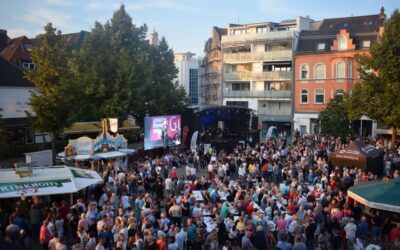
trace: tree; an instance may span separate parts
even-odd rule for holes
[[[362,113],[373,119],[377,120],[380,125],[393,128],[392,140],[396,139],[397,130],[400,126],[400,116],[398,112],[400,108],[400,15],[399,10],[395,10],[390,18],[384,26],[384,31],[378,42],[371,46],[369,55],[363,55],[357,56],[357,60],[359,67],[360,77],[360,81],[354,86],[352,95],[347,102],[350,107],[356,104],[363,109],[354,113]]]
[[[341,136],[339,137],[344,138],[351,133],[350,122],[348,118],[348,115],[344,107],[343,97],[338,95],[330,101],[325,110],[321,111],[319,115],[320,124],[321,128],[321,134],[329,136]]]
[[[53,155],[53,163],[55,163],[56,151],[56,143],[64,128],[72,125],[71,114],[74,108],[75,95],[77,88],[72,79],[71,73],[69,69],[69,61],[71,54],[71,48],[67,45],[67,41],[62,37],[60,31],[56,32],[56,28],[50,23],[44,27],[45,33],[38,36],[42,43],[40,47],[32,48],[32,61],[36,66],[37,70],[29,70],[25,71],[25,77],[35,85],[36,89],[32,94],[29,100],[29,104],[34,112],[27,114],[33,118],[33,127],[42,132],[49,132],[51,135],[51,140]]]
[[[77,115],[77,120],[96,120],[106,117],[116,117],[123,118],[130,114],[136,116],[139,125],[147,111],[151,114],[164,114],[182,109],[186,102],[184,91],[173,84],[173,79],[176,78],[177,70],[174,64],[173,52],[164,38],[160,42],[159,46],[152,46],[146,41],[147,25],[137,26],[132,23],[132,19],[125,10],[124,4],[114,13],[112,18],[103,25],[97,22],[79,52],[74,55],[72,66],[76,81],[80,83],[80,92],[82,96],[81,111]]]
[[[174,54],[171,48],[170,49],[165,38],[163,36],[158,46],[148,46],[147,51],[145,77],[145,83],[140,88],[141,95],[144,99],[134,99],[132,105],[137,112],[136,116],[141,122],[146,112],[159,115],[170,114],[174,114],[182,112],[188,103],[187,95],[183,87],[173,83],[178,71],[174,63]],[[148,103],[148,106],[141,105],[137,102]]]

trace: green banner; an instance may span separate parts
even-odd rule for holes
[[[71,169],[71,171],[74,177],[77,178],[81,178],[94,179],[94,177],[89,174],[86,173],[82,171],[78,170]]]
[[[65,183],[69,183],[72,181],[69,179],[60,179],[56,180],[52,180],[34,181],[21,182],[15,183],[17,182],[11,183],[0,183],[0,193],[14,192],[17,191],[28,189],[39,188],[58,187],[62,187],[64,182]]]

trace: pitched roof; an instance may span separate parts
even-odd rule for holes
[[[31,44],[29,39],[25,36],[20,37],[16,38],[9,40],[9,41],[7,45],[0,54],[0,56],[7,60],[8,61],[16,65],[19,61],[28,60],[31,58],[30,51]]]
[[[6,60],[4,58],[0,57],[0,86],[4,86],[23,87],[34,87],[34,85],[23,77],[23,72]]]
[[[325,51],[330,51],[330,47],[339,32],[344,29],[349,33],[357,49],[361,48],[361,45],[364,40],[368,40],[372,43],[376,42],[380,27],[384,26],[385,19],[378,15],[368,15],[364,16],[358,16],[338,18],[324,19],[318,28],[314,30],[305,30],[301,32],[297,51],[298,53],[307,52],[320,52],[322,50],[317,50],[317,43],[325,43]]]
[[[30,48],[33,47],[40,47],[42,43],[39,38],[32,38],[30,39],[25,36],[16,38],[12,39],[11,38],[8,42],[6,47],[0,52],[0,56],[7,60],[17,66],[21,61],[31,61],[31,57]],[[82,48],[84,38],[90,32],[83,31],[67,34],[62,35],[73,48],[78,49]]]

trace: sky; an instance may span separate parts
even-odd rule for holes
[[[133,20],[134,24],[139,25],[146,23],[150,32],[155,28],[160,37],[164,35],[174,52],[193,52],[199,57],[203,56],[203,49],[205,41],[211,36],[211,30],[213,26],[226,27],[231,23],[276,22],[294,18],[298,16],[308,16],[315,20],[321,20],[325,18],[378,14],[381,6],[385,6],[385,12],[389,17],[395,8],[400,8],[400,0],[280,0],[0,0],[0,29],[7,30],[9,37],[13,38],[24,35],[31,38],[43,32],[43,27],[49,22],[64,33],[77,32],[81,30],[90,31],[96,21],[104,23],[112,17],[113,12],[117,10],[122,2],[126,6],[127,11]]]

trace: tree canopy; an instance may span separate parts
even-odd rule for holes
[[[42,43],[41,47],[36,47],[32,49],[32,60],[36,66],[37,70],[25,70],[25,77],[35,85],[36,89],[32,94],[29,103],[34,114],[27,114],[33,118],[33,127],[42,132],[51,132],[53,151],[53,162],[55,159],[55,149],[56,141],[65,127],[72,125],[71,114],[74,109],[74,94],[76,91],[76,87],[72,79],[71,71],[69,69],[69,59],[71,56],[71,49],[60,32],[49,23],[44,27],[45,33],[38,36]]]
[[[378,123],[384,126],[394,128],[394,137],[396,134],[396,129],[400,127],[400,116],[398,112],[400,108],[400,15],[399,10],[395,10],[392,15],[385,24],[383,33],[378,42],[371,46],[369,55],[361,55],[357,56],[360,75],[360,81],[354,86],[351,97],[346,98],[346,106],[349,110],[353,110],[351,114],[352,118],[365,114],[369,117],[378,121]]]
[[[80,51],[74,55],[71,66],[76,80],[80,84],[81,106],[75,117],[80,120],[98,120],[105,117],[116,117],[123,118],[132,113],[140,122],[147,111],[151,114],[165,114],[176,110],[178,113],[186,104],[185,94],[183,89],[174,85],[173,80],[176,76],[177,70],[174,64],[172,51],[163,37],[158,46],[149,45],[146,39],[147,31],[147,25],[137,26],[132,23],[132,19],[122,4],[110,20],[103,24],[96,22]]]
[[[351,133],[350,122],[348,118],[348,114],[344,108],[344,104],[343,97],[339,95],[336,95],[335,98],[331,99],[325,110],[321,111],[319,115],[320,124],[321,128],[321,134],[329,136],[341,136],[339,137],[344,138]]]

